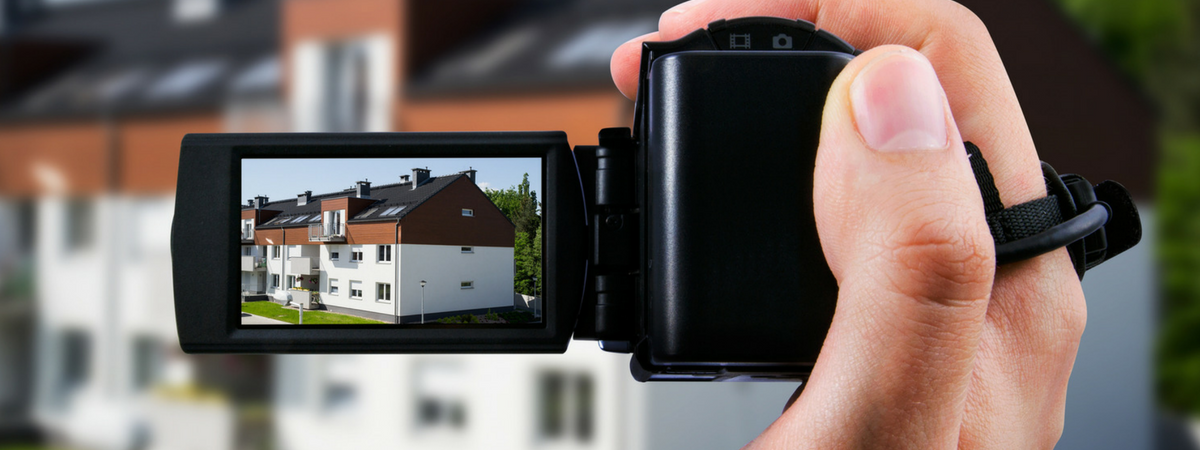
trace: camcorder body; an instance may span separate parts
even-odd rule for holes
[[[858,51],[838,38],[803,21],[768,18],[749,18],[715,22],[677,41],[644,43],[633,127],[600,130],[598,146],[570,146],[563,132],[279,134],[188,134],[182,145],[176,212],[172,233],[177,324],[182,348],[188,353],[562,353],[571,340],[595,340],[606,351],[631,354],[631,372],[638,381],[804,380],[811,371],[833,318],[838,288],[822,252],[813,215],[813,172],[824,102],[832,81]],[[365,325],[244,325],[240,320],[238,219],[245,216],[237,181],[243,176],[239,162],[250,159],[387,158],[534,158],[540,163],[542,276],[538,320],[519,324],[405,323],[398,313],[396,322]],[[1096,244],[1100,230],[1089,235],[1088,267],[1137,243]],[[1131,201],[1100,211],[1130,216]]]

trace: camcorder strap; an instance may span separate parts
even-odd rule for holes
[[[1047,162],[1040,163],[1049,196],[1005,208],[987,164],[978,147],[966,141],[965,147],[984,202],[986,219],[996,246],[997,265],[1001,265],[1028,259],[1063,247],[1067,248],[1078,276],[1082,279],[1086,271],[1137,244],[1141,237],[1140,218],[1130,193],[1118,183],[1109,180],[1094,186],[1081,176],[1073,174],[1059,175]]]

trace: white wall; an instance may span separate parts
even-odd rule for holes
[[[628,356],[602,352],[592,343],[577,342],[563,355],[288,355],[278,357],[275,367],[275,430],[279,448],[293,450],[340,448],[471,449],[501,450],[538,448],[549,449],[610,450],[630,448],[621,418],[628,409],[628,386],[635,383],[627,374]],[[538,400],[540,375],[551,371],[590,378],[593,383],[593,428],[591,440],[581,441],[572,438],[550,439],[538,434],[538,419],[542,405]],[[419,421],[418,399],[432,395],[459,400],[464,407],[465,423],[461,428],[422,425]],[[331,404],[328,388],[339,383],[351,386],[350,394]],[[431,378],[438,383],[426,383]]]
[[[92,197],[91,244],[73,251],[66,248],[68,198],[47,195],[37,202],[37,322],[34,385],[35,418],[43,429],[73,445],[100,448],[124,448],[133,445],[140,427],[150,415],[141,401],[148,393],[134,387],[135,339],[146,338],[166,349],[177,348],[171,279],[170,230],[174,201],[172,197]],[[61,383],[64,371],[63,341],[67,332],[78,333],[86,339],[86,368],[82,384],[65,396]],[[186,383],[192,368],[190,359],[177,358],[176,371],[185,375],[178,378]]]
[[[420,314],[422,308],[420,279],[427,282],[424,292],[424,310],[427,314],[440,312],[486,308],[512,307],[513,302],[514,252],[512,247],[492,247],[474,246],[474,253],[464,254],[459,246],[401,244],[400,249],[402,315]],[[473,289],[461,289],[461,281],[474,281]]]
[[[393,244],[366,244],[352,245],[320,245],[321,297],[323,304],[346,308],[350,308],[382,314],[396,315],[396,304],[399,300],[395,284],[399,261],[398,252]],[[393,284],[391,301],[378,301],[376,293],[376,283]],[[377,249],[381,246],[392,246],[392,262],[377,262]],[[361,281],[363,293],[361,300],[350,298],[350,281]],[[339,292],[336,296],[329,293],[329,279],[338,279]],[[352,250],[362,250],[363,260],[359,262],[351,262],[351,254]],[[330,252],[339,252],[339,260],[333,261],[330,257]]]

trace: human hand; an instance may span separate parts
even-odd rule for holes
[[[1084,296],[1065,249],[996,269],[993,243],[985,221],[981,197],[961,143],[965,139],[980,145],[1005,204],[1017,204],[1046,196],[1035,147],[1003,66],[984,25],[964,7],[948,0],[850,0],[834,2],[815,0],[699,0],[680,5],[662,15],[658,31],[624,44],[612,57],[613,78],[627,96],[635,92],[642,40],[674,40],[719,18],[774,16],[808,20],[866,51],[847,66],[832,86],[825,106],[814,180],[815,216],[824,253],[840,287],[835,317],[811,377],[797,401],[749,447],[874,448],[1052,448],[1061,435],[1067,383],[1086,320]]]

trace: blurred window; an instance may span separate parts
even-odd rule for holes
[[[594,434],[595,384],[591,375],[584,373],[570,373],[558,370],[546,370],[539,375],[537,388],[538,396],[538,434],[541,439],[547,441],[573,440],[581,442],[589,442]]]
[[[363,294],[362,291],[362,282],[358,281],[350,280],[350,297],[356,299],[361,299]]]
[[[62,402],[68,400],[74,393],[85,385],[90,374],[91,341],[88,333],[80,330],[70,330],[64,332],[61,337],[61,360],[60,364],[61,370],[57,392]]]
[[[271,288],[274,289],[279,287],[280,281],[280,276],[277,274],[273,274],[272,277],[272,283]]]
[[[418,431],[430,433],[446,432],[461,433],[467,425],[468,414],[465,391],[467,385],[463,368],[458,364],[451,361],[422,361],[415,365],[416,427]]]
[[[133,387],[137,390],[142,391],[152,386],[159,378],[159,370],[162,365],[162,347],[156,339],[146,336],[135,337],[133,344]]]
[[[325,85],[324,128],[332,132],[348,132],[367,131],[366,120],[370,90],[368,52],[365,41],[344,41],[329,44],[326,49],[324,73],[327,81]]]
[[[17,240],[18,250],[24,253],[28,253],[32,252],[34,243],[36,242],[36,210],[33,200],[22,200],[18,202],[17,211],[17,230],[18,228]]]
[[[599,23],[584,29],[551,52],[547,62],[550,67],[557,69],[572,68],[583,65],[607,65],[614,51],[623,43],[633,38],[655,30],[658,16],[644,18],[631,22],[625,20]]]
[[[171,98],[182,97],[194,94],[218,78],[225,68],[225,62],[209,60],[211,61],[194,61],[185,63],[168,72],[149,88],[148,95],[153,98]]]
[[[66,249],[71,252],[90,247],[94,241],[96,222],[95,218],[96,214],[94,203],[86,199],[72,199],[67,202],[66,219],[65,227],[66,231]]]
[[[336,356],[327,356],[324,366],[324,386],[322,390],[322,407],[325,413],[346,413],[356,409],[358,402],[358,395],[355,376],[357,359],[351,355],[338,355]]]
[[[377,248],[377,262],[392,262],[392,247],[389,245],[379,245]]]
[[[232,88],[235,93],[252,93],[266,91],[277,87],[281,78],[281,71],[280,62],[278,56],[272,55],[263,58],[249,66],[242,72],[235,77],[232,83]]]

